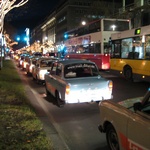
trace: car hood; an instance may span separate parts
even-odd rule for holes
[[[141,101],[143,97],[135,97],[137,98],[133,98],[122,101],[121,101],[117,103],[127,108],[132,108],[134,103],[138,102],[142,102]]]

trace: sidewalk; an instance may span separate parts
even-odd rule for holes
[[[50,141],[52,141],[54,148],[54,150],[70,150],[57,131],[54,125],[53,126],[53,122],[51,118],[50,120],[50,115],[46,109],[41,99],[41,97],[39,97],[37,92],[28,85],[26,80],[25,79],[22,75],[23,74],[20,74],[18,69],[14,61],[13,61],[20,76],[25,86],[25,88],[27,96],[28,99],[30,104],[32,105],[35,110],[38,117],[41,121],[43,123],[43,127],[47,136]]]

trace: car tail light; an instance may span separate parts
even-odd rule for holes
[[[109,81],[108,86],[110,91],[112,91],[113,87],[113,82],[111,81]]]
[[[69,95],[70,91],[70,86],[68,84],[66,87],[66,94]]]

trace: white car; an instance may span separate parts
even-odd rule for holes
[[[47,70],[50,70],[52,62],[58,60],[58,58],[44,57],[40,57],[42,58],[38,58],[34,67],[32,67],[32,76],[34,81],[35,79],[37,83],[44,83],[45,81],[45,72],[46,74]]]
[[[37,61],[40,57],[31,56],[30,58],[29,56],[28,62],[26,66],[26,71],[27,75],[32,75],[32,72]]]
[[[150,150],[150,89],[149,89],[145,96],[131,99],[127,99],[127,100],[116,103],[109,100],[109,101],[104,100],[99,103],[100,117],[100,124],[98,127],[100,131],[106,133],[106,137],[108,145],[110,149],[111,150]]]
[[[98,69],[95,63],[87,60],[70,59],[68,60],[63,60],[57,61],[54,63],[52,65],[50,72],[45,74],[45,85],[47,94],[51,93],[56,99],[59,106],[63,106],[66,103],[75,103],[94,102],[99,101],[105,99],[111,99],[112,97],[112,92],[113,84],[111,80],[108,80],[101,77],[99,73]]]

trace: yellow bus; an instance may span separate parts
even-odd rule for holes
[[[117,33],[112,34],[111,37],[111,44],[112,44],[110,64],[110,71],[116,73],[123,75],[126,79],[132,81],[137,80],[141,80],[150,81],[150,25],[146,26],[144,26],[134,29],[124,31]]]

